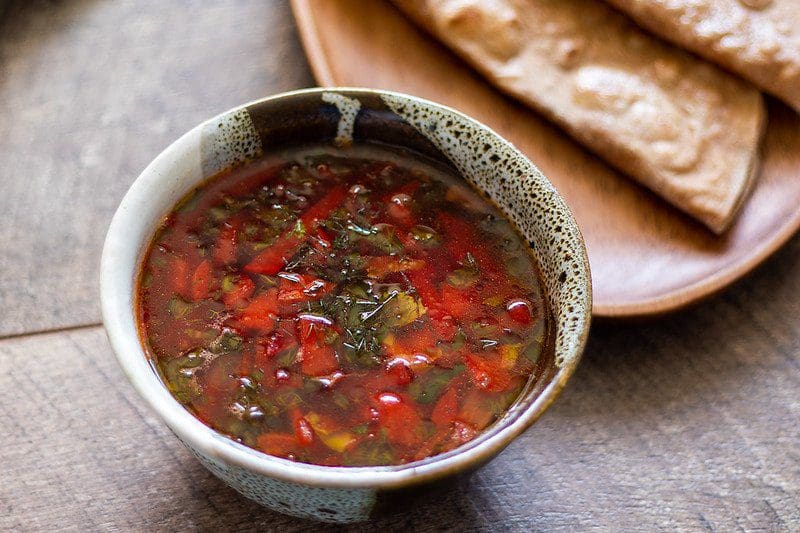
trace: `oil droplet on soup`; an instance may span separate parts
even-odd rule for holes
[[[543,368],[548,320],[535,263],[525,243],[499,211],[449,171],[417,156],[376,147],[358,146],[345,150],[315,147],[282,152],[214,177],[181,201],[159,227],[145,258],[138,286],[137,310],[141,335],[152,360],[173,396],[205,424],[239,442],[272,455],[312,464],[356,466],[401,464],[439,454],[472,440],[505,412],[528,380]]]

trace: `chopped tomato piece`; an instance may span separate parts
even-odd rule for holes
[[[245,329],[254,330],[261,332],[270,332],[275,328],[277,316],[277,290],[271,289],[254,298],[241,312],[235,321],[237,325]]]
[[[426,308],[435,331],[445,340],[451,340],[456,333],[457,329],[453,322],[452,317],[444,308],[441,295],[432,281],[432,272],[426,268],[409,271],[407,274],[414,287],[421,301]]]
[[[233,289],[223,295],[223,303],[230,308],[236,307],[244,303],[248,300],[255,290],[255,283],[248,277],[243,275],[234,285]]]
[[[240,326],[246,329],[262,332],[268,332],[273,330],[276,324],[276,319],[275,315],[270,314],[268,315],[262,315],[258,316],[254,315],[244,315],[239,318],[238,323]]]
[[[192,275],[190,287],[190,295],[192,300],[197,301],[208,297],[210,292],[211,276],[212,271],[211,264],[208,260],[203,260],[197,267]]]
[[[465,319],[470,317],[480,311],[480,308],[473,303],[471,291],[456,288],[444,282],[441,291],[442,295],[441,298],[444,306],[450,315],[458,319]]]
[[[264,433],[257,438],[257,445],[260,450],[270,455],[285,456],[292,452],[297,447],[298,443],[296,436],[292,434],[272,433]]]
[[[340,367],[333,347],[325,343],[325,336],[326,324],[308,315],[301,315],[297,322],[298,332],[301,345],[298,354],[301,361],[301,369],[303,374],[311,376],[323,376],[333,372]]]
[[[456,418],[458,411],[458,395],[457,388],[451,385],[439,399],[434,408],[431,415],[431,421],[440,426],[444,425],[448,425]]]
[[[467,354],[465,359],[472,381],[479,388],[487,391],[498,392],[506,390],[511,382],[513,376],[507,369],[503,368],[501,359],[495,354],[488,354],[485,356],[480,356],[473,354]]]
[[[323,345],[315,341],[301,344],[299,355],[301,358],[301,369],[303,374],[313,376],[321,376],[332,373],[339,367],[334,350],[332,346]]]
[[[384,392],[377,395],[376,400],[379,423],[381,427],[386,429],[387,439],[393,443],[408,447],[418,446],[423,442],[420,433],[422,419],[419,414],[413,406],[399,395],[391,392]]]

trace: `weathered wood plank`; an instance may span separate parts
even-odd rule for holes
[[[795,296],[800,286],[800,241],[796,240],[768,266],[730,292],[697,309],[654,324],[599,325],[595,328],[586,358],[566,393],[543,419],[486,468],[435,502],[426,502],[406,513],[352,530],[568,530],[592,528],[627,530],[674,528],[724,530],[741,529],[796,530],[800,523],[800,355],[800,303]],[[56,525],[74,529],[248,529],[317,530],[317,526],[265,511],[245,501],[205,471],[146,408],[123,379],[99,327],[0,341],[0,425],[0,460],[4,473],[0,491],[0,529],[42,529]]]
[[[160,2],[156,0],[101,2],[86,0],[63,2],[12,0],[4,4],[0,18],[0,242],[0,336],[98,322],[99,314],[96,274],[102,242],[110,218],[128,186],[149,161],[170,142],[202,120],[235,105],[275,92],[313,84],[297,40],[287,4],[270,0]]]

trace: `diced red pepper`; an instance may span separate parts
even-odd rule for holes
[[[212,270],[210,261],[206,259],[200,262],[194,272],[191,279],[190,294],[193,301],[201,300],[208,297],[210,292],[211,276]]]
[[[292,452],[297,447],[298,443],[296,436],[292,434],[272,433],[264,433],[257,438],[257,445],[260,450],[270,455],[285,456]]]
[[[223,303],[229,308],[233,308],[243,304],[248,300],[255,290],[255,284],[248,276],[242,276],[235,284],[233,289],[223,295]]]
[[[456,417],[458,413],[458,392],[456,387],[451,384],[438,400],[431,414],[431,421],[440,426],[449,425]]]
[[[387,439],[392,443],[408,447],[418,446],[423,442],[420,433],[422,419],[412,404],[397,394],[389,392],[384,392],[377,395],[375,399],[378,412],[379,425],[386,430]]]
[[[465,361],[471,378],[476,387],[491,392],[498,392],[506,390],[511,382],[513,375],[507,370],[502,367],[500,358],[495,354],[488,354],[485,356],[480,356],[473,354],[469,354],[465,356]]]

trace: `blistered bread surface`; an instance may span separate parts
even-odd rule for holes
[[[397,0],[396,5],[478,69],[498,87],[540,111],[602,157],[718,233],[726,229],[746,194],[753,176],[764,119],[763,101],[758,91],[749,84],[650,35],[601,2],[590,0]]]
[[[800,111],[800,1],[796,0],[607,0],[649,30],[737,73]]]

